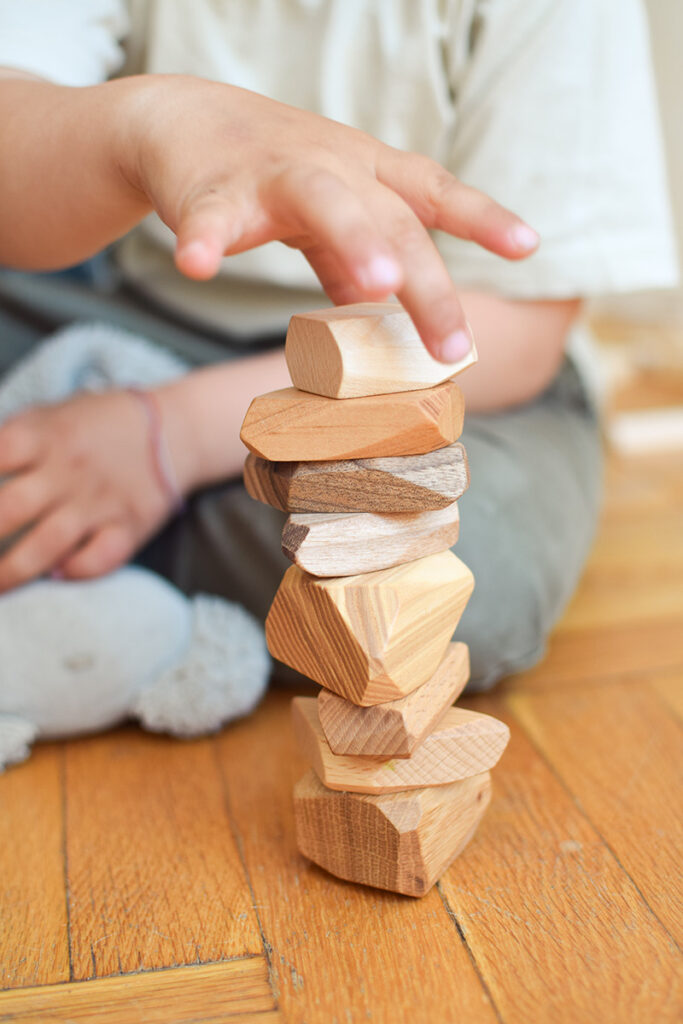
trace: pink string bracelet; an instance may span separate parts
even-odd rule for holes
[[[151,456],[152,463],[158,483],[170,501],[173,512],[178,512],[183,509],[185,504],[182,492],[178,484],[164,432],[160,410],[155,397],[150,393],[134,387],[124,389],[139,401],[147,417]]]

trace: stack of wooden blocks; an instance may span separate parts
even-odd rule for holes
[[[466,453],[458,441],[463,425],[464,397],[450,378],[475,360],[475,354],[452,366],[437,363],[424,349],[407,314],[395,303],[339,307],[293,317],[287,334],[286,359],[295,386],[254,399],[240,434],[249,451],[244,480],[251,496],[289,513],[283,532],[283,550],[295,564],[285,574],[266,620],[267,642],[272,655],[323,686],[318,698],[294,698],[293,721],[300,748],[313,768],[294,788],[298,844],[302,854],[341,878],[415,896],[424,895],[473,836],[490,798],[490,773],[510,737],[506,726],[492,717],[452,706],[469,678],[468,649],[451,638],[474,586],[472,572],[449,550],[459,535],[458,499],[469,483]]]

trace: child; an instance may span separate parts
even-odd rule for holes
[[[638,0],[377,0],[362,4],[333,0],[253,0],[160,2],[0,0],[0,263],[26,272],[75,265],[112,243],[105,288],[6,272],[0,286],[5,298],[3,348],[14,357],[18,339],[37,339],[36,310],[51,325],[93,313],[131,324],[160,341],[172,324],[173,347],[198,368],[149,396],[160,416],[174,478],[161,481],[150,469],[146,418],[138,397],[119,390],[25,412],[0,427],[0,473],[14,476],[0,491],[0,538],[31,525],[0,559],[0,589],[7,590],[49,571],[67,579],[96,577],[123,563],[162,529],[180,495],[196,497],[144,556],[186,590],[207,589],[238,600],[263,618],[286,564],[279,550],[280,513],[249,501],[240,481],[239,425],[251,397],[289,383],[280,342],[289,314],[322,305],[315,276],[336,304],[396,295],[408,309],[429,351],[445,361],[463,356],[475,335],[481,362],[461,378],[470,414],[465,434],[473,485],[462,501],[463,529],[457,552],[476,574],[477,587],[457,634],[471,645],[474,687],[535,663],[576,582],[594,529],[598,506],[600,454],[596,416],[575,362],[564,355],[583,296],[670,284],[675,277],[643,19]],[[523,221],[470,185],[489,192],[525,216]]]

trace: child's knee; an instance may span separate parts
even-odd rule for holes
[[[497,564],[492,572],[481,574],[475,586],[475,591],[456,632],[456,638],[468,644],[470,650],[471,674],[468,691],[481,691],[490,689],[499,679],[532,666],[542,658],[553,622],[547,599],[548,588],[540,566],[532,566],[518,554],[505,559],[504,565]]]

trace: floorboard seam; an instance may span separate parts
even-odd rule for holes
[[[149,975],[181,970],[192,970],[199,967],[216,967],[222,964],[263,959],[263,953],[249,953],[241,956],[225,957],[220,959],[180,964],[166,965],[150,968],[143,968],[131,971],[127,971],[82,978],[74,977],[64,981],[52,982],[38,985],[34,984],[23,985],[6,988],[0,988],[0,997],[6,994],[35,989],[56,988],[71,985],[81,985],[121,978],[131,978],[140,975]]]
[[[499,1023],[504,1024],[504,1020],[494,999],[487,983],[478,964],[475,956],[469,944],[455,912],[451,906],[443,890],[440,882],[436,882],[436,887],[445,910],[447,914],[452,921],[459,936],[465,948],[467,954],[488,1000]]]
[[[67,795],[66,772],[66,756],[67,744],[62,742],[59,755],[59,769],[62,803],[62,843],[65,903],[67,935],[67,943],[69,966],[69,982],[74,980],[70,910],[70,892],[68,862],[67,835]]]
[[[648,689],[653,699],[657,701],[660,706],[675,722],[679,726],[683,725],[683,716],[677,707],[667,700],[665,696],[653,685],[652,681],[648,682],[644,680],[644,684]]]
[[[647,899],[634,879],[622,863],[618,855],[609,842],[589,815],[578,797],[572,791],[567,783],[515,714],[507,699],[502,697],[508,711],[534,750],[569,797],[579,813],[588,824],[613,858],[616,863],[633,886],[645,906],[678,952],[681,953],[681,947],[666,925],[662,921]]]
[[[560,690],[596,689],[606,685],[615,684],[625,684],[630,685],[638,681],[645,682],[644,677],[655,673],[670,673],[679,669],[683,670],[683,660],[677,661],[653,669],[640,668],[630,671],[626,669],[614,673],[610,672],[600,673],[578,681],[561,677],[555,679],[550,675],[544,684],[527,686],[523,683],[519,683],[502,681],[500,685],[500,696],[506,696],[518,693],[533,695],[539,694],[549,691],[554,692]]]
[[[231,806],[228,787],[218,749],[218,740],[213,739],[213,750],[223,793],[224,804],[230,828],[244,873],[260,935],[268,972],[268,978],[276,1010],[279,1010],[278,991],[275,982],[275,974],[272,961],[272,947],[266,936],[258,907],[254,889],[246,861],[241,837],[235,821]]]

